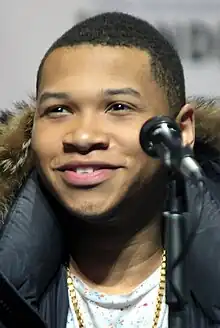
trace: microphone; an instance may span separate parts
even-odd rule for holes
[[[193,158],[193,152],[191,148],[187,146],[182,146],[182,140],[181,131],[178,125],[174,120],[169,117],[165,116],[157,116],[152,118],[145,122],[141,129],[140,134],[140,144],[145,153],[151,157],[156,158],[160,158],[165,165],[169,168],[174,169],[179,172],[184,176],[191,179],[197,184],[199,180],[203,180],[203,176],[201,168]]]

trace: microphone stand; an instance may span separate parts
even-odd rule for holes
[[[187,283],[188,282],[187,275],[187,268],[185,256],[177,262],[177,260],[183,252],[187,237],[187,222],[188,205],[186,193],[186,188],[184,178],[177,173],[172,173],[171,178],[165,212],[163,213],[164,217],[164,242],[166,254],[166,302],[169,306],[168,325],[169,328],[188,328],[188,318],[186,315],[186,306],[188,302],[189,289]]]

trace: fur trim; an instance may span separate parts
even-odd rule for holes
[[[0,220],[3,220],[15,196],[27,176],[34,167],[33,155],[31,149],[31,133],[33,124],[34,112],[34,105],[29,105],[24,102],[15,104],[16,115],[14,111],[2,111],[0,114]],[[191,98],[189,100],[193,105],[195,109],[196,133],[196,137],[220,151],[220,132],[219,128],[220,124],[220,103],[218,99],[207,101],[202,98],[196,99]]]
[[[15,109],[20,112],[17,116],[11,112],[2,112],[0,116],[0,220],[2,220],[7,212],[10,205],[16,193],[20,188],[24,180],[29,173],[33,166],[32,155],[30,150],[31,140],[31,134],[33,122],[34,112],[32,107],[25,103],[19,103],[15,105]]]
[[[220,152],[220,127],[219,129],[220,123],[220,98],[207,100],[203,98],[188,98],[188,102],[192,104],[195,109],[195,116],[196,134],[196,138],[204,143],[208,144],[213,147]]]

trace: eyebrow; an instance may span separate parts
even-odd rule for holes
[[[120,94],[125,95],[131,95],[139,98],[141,97],[140,93],[136,90],[132,88],[122,88],[118,89],[107,89],[103,91],[104,95],[107,96],[122,95]]]
[[[107,97],[117,95],[131,95],[140,98],[141,96],[141,94],[136,90],[132,88],[120,88],[118,89],[107,89],[103,90],[103,93],[105,97]],[[39,101],[39,105],[40,105],[48,99],[69,100],[71,99],[71,95],[69,93],[63,92],[45,92],[40,96]]]
[[[39,99],[39,105],[40,105],[44,102],[49,99],[58,99],[58,100],[62,99],[69,100],[71,98],[69,94],[64,92],[46,92],[42,94]]]

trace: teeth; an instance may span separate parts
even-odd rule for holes
[[[94,172],[94,169],[90,167],[82,168],[78,167],[80,168],[76,168],[75,170],[77,174],[89,174]]]

